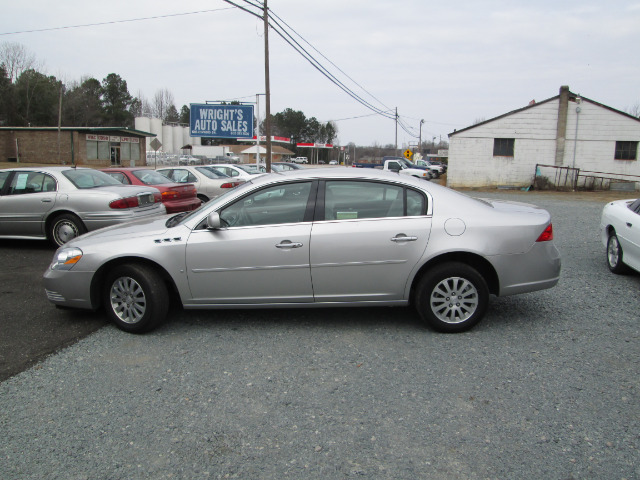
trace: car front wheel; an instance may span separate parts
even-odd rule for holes
[[[59,247],[71,240],[87,232],[86,228],[82,221],[76,215],[70,214],[63,214],[54,218],[50,225],[49,233],[49,237],[52,243]]]
[[[165,318],[169,306],[168,291],[164,282],[152,268],[141,264],[120,265],[108,273],[105,284],[104,297],[104,304],[108,315],[118,328],[131,333],[142,333],[153,329],[160,325]]]
[[[416,304],[418,312],[424,321],[437,331],[448,333],[456,333],[470,329],[482,319],[488,306],[489,292],[485,279],[475,269],[465,264],[457,262],[450,262],[436,266],[426,274],[418,284],[416,295]]]
[[[609,237],[607,243],[607,264],[610,271],[616,274],[625,274],[628,270],[627,266],[622,262],[623,256],[623,252],[618,239],[615,233],[612,233]]]

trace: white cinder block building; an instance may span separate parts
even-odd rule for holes
[[[577,177],[578,183],[584,182],[585,178],[606,177],[640,182],[640,166],[638,162],[638,145],[640,141],[640,119],[570,92],[568,87],[562,86],[558,96],[537,103],[533,102],[528,106],[449,134],[449,166],[447,174],[447,185],[451,187],[463,187],[506,186],[527,187],[533,183],[537,164],[552,166],[538,168],[538,176],[543,169],[553,183],[558,171],[563,179]]]

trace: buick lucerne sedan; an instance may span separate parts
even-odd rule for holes
[[[613,201],[604,206],[601,218],[600,232],[602,241],[606,249],[606,256],[607,264],[611,272],[618,274],[623,274],[633,270],[640,273],[640,199]]]
[[[22,167],[0,170],[0,237],[19,239],[47,239],[59,246],[88,231],[137,219],[164,215],[166,210],[162,203],[160,193],[157,189],[147,186],[125,186],[105,173],[87,168],[61,167]]]
[[[118,327],[131,333],[153,329],[165,319],[170,298],[177,298],[186,309],[336,306],[415,306],[422,319],[437,331],[458,332],[471,328],[485,315],[491,295],[503,296],[551,288],[559,281],[560,255],[554,244],[551,220],[548,211],[521,203],[473,199],[442,186],[389,172],[366,169],[326,169],[303,170],[260,176],[191,212],[104,229],[77,239],[58,249],[43,281],[48,299],[55,305],[91,309],[104,308]]]

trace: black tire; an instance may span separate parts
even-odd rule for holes
[[[59,247],[71,240],[87,232],[86,228],[82,221],[76,215],[70,214],[62,214],[53,218],[50,224],[48,235],[49,235],[49,240],[55,245]]]
[[[206,196],[202,194],[197,194],[197,198],[199,198],[203,204],[208,202],[209,200],[210,199]]]
[[[132,333],[141,333],[149,331],[159,326],[166,317],[169,306],[169,297],[167,288],[164,282],[152,268],[142,264],[120,265],[110,271],[105,278],[103,300],[105,309],[108,315],[119,329]]]
[[[485,280],[475,269],[465,264],[457,262],[451,262],[438,265],[426,273],[417,286],[416,297],[416,307],[423,320],[435,330],[447,333],[455,333],[465,331],[476,325],[485,315],[489,300],[489,291]]]
[[[623,274],[628,273],[629,269],[623,262],[623,251],[615,232],[610,234],[607,243],[606,256],[608,269],[615,274]]]

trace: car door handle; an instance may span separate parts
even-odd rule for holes
[[[391,241],[398,243],[402,243],[406,242],[417,241],[418,237],[412,236],[408,236],[404,234],[397,234],[396,236],[391,238]]]
[[[45,198],[41,199],[41,202],[44,203],[51,203],[52,201],[52,199],[50,198]]]
[[[275,244],[276,248],[285,249],[302,248],[303,244],[299,242],[292,242],[288,240],[283,240],[282,242],[276,245]]]
[[[632,223],[628,222],[626,223],[627,227],[631,227],[630,228],[632,227]]]

